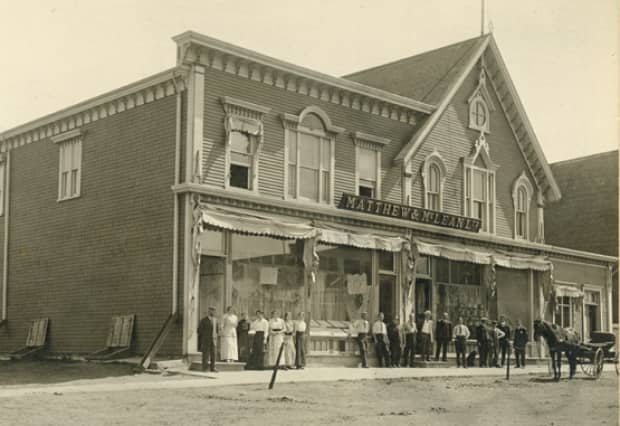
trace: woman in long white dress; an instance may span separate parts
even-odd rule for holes
[[[236,330],[238,323],[238,319],[230,305],[222,318],[221,343],[221,359],[227,362],[238,361],[238,355],[237,334]]]
[[[272,314],[272,317],[269,322],[269,340],[268,344],[269,362],[269,366],[275,366],[278,354],[280,347],[283,342],[283,334],[285,325],[283,320],[279,316],[279,312],[275,310]]]

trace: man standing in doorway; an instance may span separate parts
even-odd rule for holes
[[[437,321],[435,337],[436,337],[436,346],[435,361],[439,361],[440,351],[442,355],[442,361],[445,362],[447,361],[447,347],[448,343],[452,338],[452,325],[448,318],[449,318],[448,313],[444,313],[443,318]]]
[[[367,320],[367,312],[363,312],[360,314],[361,318],[357,320],[353,323],[353,334],[355,334],[360,354],[362,368],[368,368],[367,364],[366,355],[367,351],[366,342],[367,337],[370,331],[369,324]]]
[[[430,361],[430,357],[432,349],[433,337],[433,322],[431,318],[431,312],[427,310],[424,314],[425,318],[421,328],[420,333],[422,349],[422,361]]]
[[[218,327],[217,320],[215,315],[216,311],[214,307],[209,307],[207,316],[204,317],[200,322],[198,328],[198,335],[199,349],[202,353],[202,371],[206,371],[208,363],[210,366],[210,372],[217,372],[215,365],[215,359],[217,336],[217,331]]]
[[[379,367],[390,367],[391,363],[388,351],[386,346],[387,334],[387,328],[384,322],[384,314],[380,312],[377,319],[373,325],[373,329],[372,330],[374,339],[377,358],[379,363]]]

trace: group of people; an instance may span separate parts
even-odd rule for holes
[[[302,370],[305,366],[305,337],[306,327],[305,316],[303,312],[299,313],[298,319],[294,321],[290,312],[285,313],[282,319],[278,311],[272,311],[268,321],[261,310],[256,310],[256,318],[250,322],[245,313],[241,314],[240,321],[230,305],[221,319],[216,318],[216,308],[209,307],[206,316],[199,321],[198,334],[199,349],[202,353],[202,369],[216,372],[215,363],[218,336],[220,340],[220,360],[230,363],[238,361],[246,362],[246,369],[265,369],[265,355],[267,351],[269,367],[275,365],[282,345],[282,353],[280,363],[284,369],[297,368]]]
[[[525,368],[525,349],[528,339],[527,331],[519,320],[513,334],[511,328],[503,316],[497,321],[488,322],[487,318],[482,318],[475,330],[478,350],[467,354],[467,340],[472,336],[468,326],[464,324],[463,318],[459,317],[455,326],[450,322],[448,312],[434,323],[431,312],[426,310],[422,324],[417,324],[415,313],[411,313],[407,321],[402,324],[397,316],[386,324],[384,320],[384,314],[380,312],[372,327],[367,319],[367,313],[361,313],[361,318],[353,322],[350,334],[357,342],[362,368],[368,368],[367,360],[368,340],[373,341],[378,362],[380,367],[413,367],[416,349],[420,349],[420,360],[430,362],[433,344],[435,343],[435,361],[447,362],[447,353],[448,343],[454,339],[457,367],[473,366],[474,358],[478,354],[480,367],[494,366],[501,367],[505,364],[507,354],[511,346],[511,338],[513,342],[517,367]]]

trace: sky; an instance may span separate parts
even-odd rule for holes
[[[260,0],[179,0],[173,1],[7,0],[0,4],[0,132],[174,66],[177,52],[171,37],[189,29],[330,75],[339,76],[480,35],[481,0],[314,0],[310,1]],[[549,163],[618,148],[618,16],[616,0],[486,0],[486,23],[491,22],[494,36]]]

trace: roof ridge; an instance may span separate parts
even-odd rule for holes
[[[418,57],[432,53],[437,51],[469,42],[478,39],[484,38],[488,34],[484,34],[457,42],[429,50],[418,53],[413,55],[401,58],[381,64],[364,69],[356,71],[352,73],[341,76],[341,78],[345,78],[345,79],[356,76],[356,75],[379,69],[383,67],[390,66]]]
[[[597,153],[591,154],[584,156],[576,157],[551,163],[549,164],[552,166],[560,164],[564,164],[574,162],[584,161],[590,159],[594,157],[606,156],[611,154],[615,152],[617,157],[618,149],[613,149],[615,150],[611,150]]]

